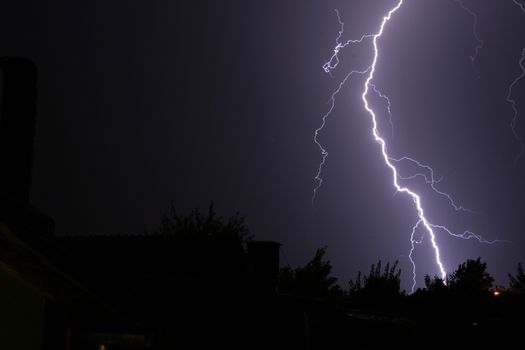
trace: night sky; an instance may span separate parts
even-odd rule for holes
[[[358,270],[367,271],[376,260],[401,262],[403,288],[410,290],[411,267],[408,257],[411,229],[417,218],[411,198],[394,192],[390,173],[371,134],[371,123],[360,98],[365,77],[355,76],[340,90],[334,111],[318,138],[329,153],[322,175],[324,182],[312,207],[311,198],[321,154],[312,138],[329,106],[330,95],[351,69],[365,69],[373,54],[369,43],[348,47],[340,52],[341,63],[330,77],[321,67],[331,57],[340,26],[334,9],[338,9],[345,26],[342,41],[377,31],[383,15],[397,3],[393,0],[181,1],[40,1],[20,0],[1,5],[0,56],[24,56],[35,60],[39,71],[39,100],[36,131],[32,203],[56,220],[57,234],[142,234],[144,226],[153,231],[171,202],[182,215],[199,206],[204,211],[212,199],[219,214],[226,217],[238,211],[247,216],[247,225],[256,239],[282,242],[281,264],[303,265],[321,245],[328,245],[328,256],[343,287]],[[464,260],[481,256],[498,284],[508,285],[507,272],[515,273],[518,260],[525,263],[525,154],[515,162],[520,147],[509,126],[514,112],[506,99],[509,85],[521,72],[518,62],[525,44],[525,15],[512,0],[464,0],[464,4],[477,14],[477,34],[484,43],[473,63],[470,58],[478,44],[473,32],[473,17],[454,0],[405,0],[379,40],[380,55],[373,83],[390,98],[394,124],[393,133],[386,118],[384,101],[372,95],[370,100],[378,112],[379,127],[394,157],[409,156],[434,167],[438,189],[450,193],[457,203],[475,212],[457,212],[419,180],[410,187],[420,192],[429,219],[459,233],[468,229],[486,238],[512,241],[491,245],[451,238],[438,231],[437,236],[446,270],[451,272]],[[427,237],[414,253],[420,275],[438,273]],[[512,95],[520,111],[515,132],[525,137],[525,79],[514,86]]]

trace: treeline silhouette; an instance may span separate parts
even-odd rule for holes
[[[525,273],[519,262],[515,273],[509,273],[509,286],[495,286],[493,277],[489,274],[486,263],[480,258],[466,260],[443,279],[437,276],[424,276],[425,285],[410,294],[401,288],[401,270],[398,261],[390,262],[379,260],[371,265],[370,270],[364,273],[360,271],[342,287],[338,282],[338,278],[332,275],[333,265],[326,257],[328,246],[316,249],[312,258],[302,267],[281,266],[278,271],[275,296],[265,293],[253,299],[249,295],[262,287],[257,282],[262,275],[250,280],[251,289],[242,288],[244,294],[242,303],[229,301],[228,313],[236,312],[248,306],[252,309],[245,318],[249,323],[241,325],[229,318],[245,335],[244,339],[259,339],[256,344],[250,342],[252,348],[279,348],[337,349],[347,347],[362,349],[406,348],[411,349],[472,348],[481,349],[511,346],[514,342],[514,330],[525,326]],[[173,206],[163,216],[157,230],[150,232],[145,229],[145,234],[174,237],[183,241],[193,240],[234,241],[246,247],[254,238],[245,225],[245,217],[237,214],[226,220],[217,216],[211,203],[206,213],[195,209],[188,215],[178,215]],[[222,279],[213,283],[223,284],[225,280],[223,274]],[[227,284],[242,286],[231,281]]]
[[[395,348],[399,347],[418,348],[491,348],[511,345],[515,329],[525,326],[525,275],[522,265],[518,263],[516,273],[508,274],[510,282],[507,287],[494,285],[494,278],[487,272],[487,264],[479,258],[466,260],[444,279],[428,275],[424,276],[425,286],[410,294],[401,289],[401,270],[398,265],[398,261],[384,263],[380,260],[372,265],[368,273],[358,272],[357,277],[349,281],[346,290],[337,285],[337,279],[331,275],[332,267],[331,262],[325,258],[327,246],[316,250],[313,258],[303,267],[292,268],[288,266],[280,268],[278,293],[315,298],[344,311],[350,319],[350,323],[363,337],[355,340],[356,348]]]

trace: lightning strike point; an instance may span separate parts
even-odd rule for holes
[[[387,15],[383,17],[379,31],[373,35],[373,45],[374,55],[370,72],[365,82],[363,92],[361,96],[365,109],[371,118],[372,124],[372,134],[375,140],[379,145],[381,150],[384,162],[392,172],[393,184],[397,191],[409,195],[412,199],[416,207],[419,220],[415,226],[414,230],[421,224],[425,227],[430,236],[435,255],[435,261],[439,269],[442,278],[445,279],[446,275],[445,269],[440,256],[440,251],[435,239],[435,235],[425,215],[420,196],[406,187],[401,186],[398,181],[398,171],[391,161],[387,149],[386,141],[380,135],[378,129],[378,125],[375,111],[370,106],[367,97],[374,75],[379,55],[378,40],[382,35],[385,27],[392,17],[392,15],[403,5],[403,0],[399,0],[396,6],[389,11]],[[415,265],[412,259],[413,267],[413,271],[415,271]],[[416,278],[414,274],[413,278]]]
[[[386,109],[393,129],[390,99],[380,91],[373,82],[379,55],[379,48],[378,41],[382,36],[386,26],[392,17],[403,5],[404,0],[398,0],[382,19],[379,29],[376,33],[363,35],[358,39],[341,42],[341,38],[344,32],[344,25],[341,19],[339,11],[335,10],[340,27],[332,56],[323,66],[324,71],[329,74],[336,69],[340,61],[339,52],[350,44],[360,44],[370,41],[373,49],[373,56],[371,64],[364,70],[353,70],[345,76],[329,99],[329,109],[322,117],[321,126],[314,131],[314,141],[321,151],[322,160],[319,165],[315,180],[317,184],[313,191],[312,200],[312,205],[314,205],[317,193],[323,182],[321,175],[328,156],[328,152],[319,141],[318,137],[335,107],[336,99],[342,88],[353,75],[357,74],[366,76],[361,96],[364,108],[370,119],[372,127],[371,133],[380,149],[383,161],[392,174],[392,184],[395,190],[395,194],[402,193],[410,197],[414,203],[417,219],[411,230],[410,241],[411,246],[408,257],[412,266],[412,292],[414,292],[417,282],[416,263],[413,256],[417,244],[421,244],[424,237],[428,234],[434,254],[435,263],[440,273],[441,280],[446,281],[446,271],[442,260],[439,246],[436,239],[436,232],[441,231],[450,236],[466,240],[474,239],[482,243],[492,244],[505,241],[495,240],[490,241],[475,233],[467,230],[460,234],[456,233],[444,226],[431,223],[426,216],[420,195],[405,185],[401,185],[400,181],[407,181],[421,177],[434,193],[446,199],[454,210],[459,211],[472,212],[471,210],[456,203],[450,195],[440,190],[436,186],[442,179],[436,179],[433,168],[414,159],[406,156],[395,158],[388,153],[387,143],[378,130],[378,123],[375,110],[370,104],[368,97],[370,90],[386,101]],[[473,12],[466,8],[461,0],[454,0],[466,11],[474,17],[474,24],[473,31],[478,44],[471,59],[473,64],[483,43],[479,38],[476,31],[477,17]],[[419,169],[416,173],[409,176],[402,176],[396,166],[406,162]],[[421,231],[419,239],[415,235]]]

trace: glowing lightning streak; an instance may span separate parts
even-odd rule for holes
[[[445,281],[446,275],[445,269],[440,257],[440,249],[436,242],[436,237],[433,229],[439,229],[457,238],[468,239],[474,238],[480,242],[491,244],[504,241],[498,240],[488,241],[481,236],[467,230],[460,234],[454,233],[446,227],[442,225],[437,225],[430,223],[426,217],[421,202],[421,197],[410,189],[399,184],[398,179],[402,179],[393,163],[395,161],[407,160],[415,163],[418,167],[426,169],[430,171],[430,183],[433,190],[447,198],[456,210],[469,210],[459,206],[457,206],[449,195],[439,191],[433,186],[436,182],[434,177],[432,168],[422,164],[411,158],[407,157],[396,159],[390,157],[387,151],[387,146],[385,140],[379,135],[377,119],[375,112],[370,106],[366,97],[372,84],[379,53],[377,41],[382,35],[387,22],[391,19],[392,15],[402,6],[404,0],[399,0],[398,4],[384,17],[379,30],[373,37],[374,56],[369,73],[364,85],[364,90],[361,96],[366,110],[370,114],[373,127],[372,132],[376,142],[380,145],[384,162],[391,169],[393,177],[393,184],[397,191],[408,194],[412,199],[417,209],[417,214],[419,219],[413,227],[411,235],[411,249],[409,254],[409,258],[413,267],[413,278],[412,293],[416,284],[416,266],[412,256],[416,244],[422,241],[415,239],[415,233],[422,224],[430,236],[430,240],[435,254],[435,260],[441,274],[441,278]],[[428,178],[425,177],[428,183]]]
[[[335,107],[335,99],[348,79],[354,74],[367,75],[361,97],[365,108],[371,118],[373,128],[372,133],[375,140],[380,146],[384,162],[392,170],[393,184],[398,193],[405,193],[411,197],[416,207],[418,219],[412,228],[411,237],[411,248],[408,256],[413,268],[412,283],[412,293],[416,285],[416,264],[412,257],[416,244],[421,243],[425,233],[421,234],[419,240],[415,237],[419,228],[423,226],[428,234],[435,254],[435,260],[441,274],[441,278],[445,280],[446,274],[445,269],[440,257],[440,250],[437,244],[434,229],[440,230],[451,236],[467,240],[475,239],[482,243],[491,244],[504,241],[496,240],[490,241],[485,239],[481,236],[467,230],[460,234],[455,233],[442,225],[436,225],[429,222],[425,215],[420,196],[407,187],[400,184],[398,180],[408,180],[423,176],[427,185],[436,193],[446,198],[455,210],[473,212],[468,209],[456,204],[450,195],[439,190],[434,186],[441,180],[436,180],[432,168],[410,157],[393,158],[388,154],[386,142],[380,135],[375,111],[371,108],[367,99],[368,92],[372,89],[378,96],[386,100],[389,117],[391,123],[392,117],[389,98],[380,92],[372,82],[374,75],[379,54],[377,40],[382,36],[385,27],[393,15],[403,5],[403,0],[399,0],[396,6],[389,11],[383,18],[378,32],[374,34],[367,34],[356,40],[349,40],[345,43],[340,42],[343,32],[344,25],[340,18],[338,10],[336,10],[338,21],[341,27],[333,54],[328,62],[323,65],[323,69],[330,74],[332,70],[336,68],[339,63],[338,55],[341,49],[351,44],[361,43],[366,39],[372,39],[374,55],[371,65],[363,70],[354,70],[347,74],[330,98],[330,107],[327,113],[323,115],[321,126],[315,130],[314,141],[321,150],[322,158],[315,179],[318,183],[313,192],[312,201],[313,205],[318,190],[322,183],[321,175],[328,153],[318,140],[319,134],[326,124],[326,120]],[[400,176],[398,169],[393,165],[402,162],[411,163],[423,171],[408,177]],[[461,1],[456,0],[462,5]]]
[[[417,209],[417,214],[419,219],[413,227],[412,232],[414,233],[421,224],[425,227],[430,236],[431,243],[435,253],[435,259],[443,280],[445,279],[446,275],[445,269],[440,257],[440,250],[437,244],[433,228],[425,216],[424,210],[421,204],[420,196],[406,187],[401,186],[398,181],[399,177],[397,168],[391,163],[391,158],[388,154],[385,140],[381,137],[378,131],[378,126],[374,110],[370,107],[367,99],[367,95],[373,79],[379,54],[377,40],[382,36],[386,23],[391,20],[392,15],[403,5],[403,0],[399,0],[396,6],[389,11],[383,18],[379,31],[373,35],[373,40],[374,55],[369,74],[364,85],[364,90],[361,96],[366,110],[370,115],[373,126],[372,133],[376,142],[380,145],[384,162],[392,170],[393,184],[397,191],[408,194],[412,199]],[[412,264],[414,273],[413,278],[415,283],[415,263],[412,258],[413,247],[410,253],[409,258]],[[412,248],[414,245],[414,240],[412,235]]]

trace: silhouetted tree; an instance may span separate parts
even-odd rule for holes
[[[338,295],[343,293],[340,287],[336,283],[338,279],[330,275],[332,268],[330,260],[324,260],[327,247],[318,248],[313,258],[304,267],[300,267],[293,269],[287,266],[280,269],[279,278],[279,291],[282,293],[289,293],[306,296],[317,297],[325,297],[329,295]]]
[[[480,256],[476,260],[470,259],[459,265],[457,269],[447,277],[447,284],[452,291],[462,293],[460,294],[467,295],[478,294],[481,292],[488,292],[492,286],[494,279],[486,270],[487,266],[485,262],[482,262]]]
[[[355,281],[351,279],[349,281],[349,293],[352,294],[362,290],[363,287],[362,282],[362,278],[361,271],[358,271],[357,276]]]
[[[245,217],[237,213],[225,222],[222,217],[218,217],[215,212],[212,201],[206,214],[202,213],[199,209],[195,209],[188,215],[179,215],[176,211],[172,202],[169,210],[162,215],[161,222],[157,230],[153,234],[173,236],[181,238],[236,238],[243,242],[251,240],[251,236],[245,225]]]
[[[355,281],[351,279],[349,282],[349,293],[356,295],[356,294],[367,295],[371,297],[381,296],[382,297],[394,297],[400,295],[400,279],[401,271],[398,267],[398,260],[391,267],[389,261],[382,270],[382,263],[380,259],[377,264],[371,264],[370,274],[362,276],[360,270]]]
[[[509,273],[508,275],[510,280],[510,287],[513,292],[520,294],[525,294],[525,274],[523,269],[521,263],[518,263],[517,270],[517,274],[514,276]]]
[[[427,291],[433,293],[441,293],[447,290],[448,288],[446,284],[445,285],[445,280],[435,275],[432,279],[429,275],[425,275],[424,277],[424,281],[425,285]]]

